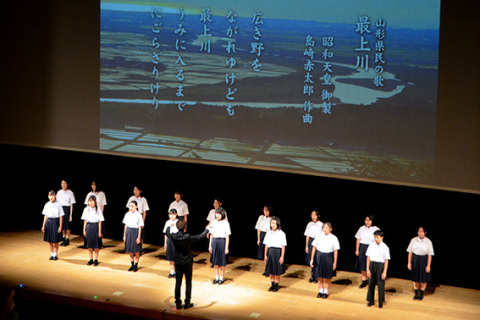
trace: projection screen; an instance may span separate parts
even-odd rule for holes
[[[332,175],[419,184],[429,184],[434,182],[440,11],[440,0],[419,1],[371,0],[363,1],[341,0],[334,1],[318,0],[252,0],[102,1],[100,28],[100,150],[132,154],[150,155],[167,159],[322,175]]]

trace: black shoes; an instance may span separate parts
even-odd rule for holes
[[[374,305],[374,302],[370,302],[370,300],[367,304],[367,307],[370,307]],[[378,307],[381,308],[383,308],[383,303],[379,303]]]
[[[176,276],[176,274],[174,273],[172,274],[171,272],[168,276],[168,278],[175,278]]]
[[[366,287],[368,285],[368,281],[366,280],[362,280],[362,282],[359,286],[360,289]]]
[[[138,271],[138,263],[131,262],[131,266],[128,270],[128,271],[132,271],[134,272]]]
[[[61,242],[60,246],[68,246],[69,244],[69,238],[64,238],[63,242]]]
[[[415,290],[415,294],[413,298],[413,300],[422,301],[424,296],[424,291],[420,290],[416,289],[418,290]]]
[[[98,260],[96,258],[95,260],[91,259],[87,262],[88,267],[89,266],[94,265],[94,266],[98,266],[99,264]]]
[[[215,279],[212,283],[213,284],[219,284],[220,285],[224,283],[224,280],[219,279]]]
[[[320,293],[320,291],[317,295],[317,298],[321,298],[325,299],[328,298],[329,295],[325,293]]]
[[[270,288],[267,290],[270,292],[277,292],[279,289],[279,284],[274,282],[270,283],[272,284]]]

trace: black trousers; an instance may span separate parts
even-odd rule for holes
[[[379,304],[383,304],[385,301],[385,280],[381,280],[381,276],[384,270],[384,263],[376,262],[370,262],[370,266],[369,269],[371,273],[371,277],[369,281],[368,291],[367,296],[367,301],[370,303],[374,303],[375,286],[378,285],[378,300]]]
[[[184,275],[185,277],[186,284],[185,293],[185,304],[189,304],[191,302],[192,280],[193,263],[188,264],[175,264],[176,279],[175,290],[175,302],[178,308],[182,304],[181,296],[181,288]]]

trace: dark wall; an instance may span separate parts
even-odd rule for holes
[[[68,151],[7,145],[0,145],[0,152],[6,161],[4,171],[15,174],[3,183],[4,193],[6,199],[4,213],[8,213],[9,221],[1,225],[1,232],[25,229],[40,229],[42,221],[41,212],[44,204],[48,201],[47,194],[50,189],[59,190],[61,178],[67,179],[78,203],[74,207],[74,233],[80,234],[82,225],[79,219],[84,206],[84,201],[92,180],[97,180],[107,197],[106,217],[107,237],[121,240],[123,229],[122,220],[126,210],[126,202],[133,193],[133,185],[139,183],[143,185],[143,194],[149,202],[150,210],[147,217],[146,242],[155,245],[163,245],[162,227],[168,218],[167,211],[175,189],[181,188],[191,213],[189,217],[189,230],[194,233],[201,232],[206,224],[206,218],[216,196],[222,197],[232,227],[231,256],[256,257],[256,240],[255,223],[266,202],[273,205],[287,235],[286,264],[303,264],[305,239],[303,234],[312,209],[320,209],[322,222],[329,221],[333,223],[333,232],[339,239],[341,247],[339,254],[339,270],[354,271],[355,232],[363,223],[365,214],[375,214],[375,224],[385,232],[385,243],[390,247],[392,258],[388,276],[407,278],[407,256],[406,249],[411,238],[415,236],[419,225],[425,225],[428,229],[428,236],[433,241],[435,252],[432,268],[435,283],[480,288],[476,264],[469,262],[473,246],[476,242],[475,234],[477,227],[474,222],[480,195],[335,179],[214,166],[199,165]],[[206,251],[207,241],[198,245],[194,249]],[[460,273],[465,276],[451,276]]]
[[[66,148],[78,150],[98,150],[99,141],[100,41],[100,0],[83,1],[73,0],[25,0],[21,1],[7,1],[0,11],[0,28],[2,32],[2,51],[0,49],[1,87],[0,143]],[[441,15],[437,120],[435,163],[436,185],[449,189],[480,193],[480,100],[478,96],[480,65],[477,57],[480,47],[480,29],[477,24],[480,1],[441,0]]]

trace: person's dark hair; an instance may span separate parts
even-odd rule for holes
[[[379,236],[384,237],[384,232],[380,230],[376,230],[374,233],[374,236]]]
[[[324,225],[326,225],[331,229],[333,229],[331,222],[325,222]]]
[[[95,204],[95,209],[97,209],[97,200],[95,195],[91,195],[88,200],[93,200]]]
[[[369,218],[373,223],[374,217],[375,219],[374,215],[366,215],[365,218]]]
[[[183,231],[184,231],[187,225],[187,223],[182,219],[183,220],[178,220],[176,224],[178,230]]]
[[[50,190],[48,193],[48,195],[56,195],[56,192],[54,190]]]
[[[138,204],[136,200],[132,200],[131,202],[130,200],[130,203],[134,203],[137,208],[138,206]]]
[[[221,214],[221,220],[224,220],[226,217],[226,212],[222,207],[218,207],[215,211],[215,213],[217,213]]]
[[[320,215],[319,210],[315,210],[317,209],[311,211],[314,212],[317,217],[318,221],[320,217]]]
[[[173,214],[178,215],[177,210],[174,208],[173,208],[169,210],[168,214],[171,214],[169,213]]]
[[[273,216],[271,219],[270,224],[271,222],[271,221],[275,220],[277,225],[277,229],[280,230],[281,230],[281,222],[279,218],[280,217]],[[270,227],[271,229],[271,224]]]
[[[273,211],[274,209],[272,205],[266,205],[263,207],[267,209],[268,212],[269,210],[269,216],[272,217],[273,215]]]

